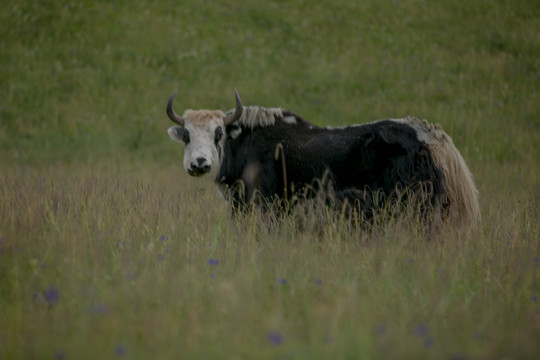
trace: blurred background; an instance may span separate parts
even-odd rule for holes
[[[175,106],[178,113],[187,108],[231,109],[234,105],[233,89],[237,88],[245,104],[288,108],[318,125],[339,125],[412,115],[441,124],[452,137],[475,173],[486,171],[482,166],[537,165],[540,161],[540,98],[540,4],[535,1],[398,1],[199,1],[5,1],[0,6],[0,164],[4,166],[16,164],[85,163],[145,161],[164,162],[179,161],[178,147],[167,138],[166,130],[170,123],[165,114],[166,100],[175,89],[179,90]]]

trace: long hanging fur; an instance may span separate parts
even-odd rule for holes
[[[451,137],[446,134],[442,128],[438,125],[431,124],[427,121],[414,118],[408,118],[411,123],[419,125],[429,133],[429,140],[427,144],[436,165],[444,174],[443,184],[445,196],[447,201],[450,205],[449,210],[449,216],[451,220],[465,220],[474,223],[480,221],[480,210],[478,200],[478,191],[475,185],[473,176],[460,153],[455,146]]]

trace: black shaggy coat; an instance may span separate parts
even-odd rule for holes
[[[283,111],[283,117],[275,115],[275,122],[272,126],[258,127],[242,127],[237,123],[228,126],[226,130],[228,137],[223,150],[223,162],[217,179],[218,183],[231,191],[234,203],[238,206],[254,200],[258,197],[270,202],[278,198],[289,198],[293,193],[310,194],[306,189],[318,190],[323,183],[325,190],[330,189],[338,203],[347,202],[368,215],[374,206],[374,193],[387,198],[400,196],[406,190],[423,191],[425,205],[445,205],[443,193],[443,174],[436,166],[426,143],[420,140],[417,129],[405,121],[383,120],[366,124],[337,128],[318,127],[287,111]],[[285,117],[296,121],[284,121]],[[240,135],[231,136],[240,130]]]

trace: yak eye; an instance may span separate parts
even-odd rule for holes
[[[186,144],[188,144],[190,141],[189,131],[184,128],[182,128],[178,127],[177,132],[181,140]]]
[[[216,143],[221,139],[223,134],[223,130],[222,127],[217,127],[215,130],[215,141]]]

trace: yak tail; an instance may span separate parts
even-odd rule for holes
[[[478,191],[475,185],[473,176],[460,153],[454,144],[450,136],[438,125],[433,125],[424,120],[421,124],[430,132],[430,139],[428,146],[433,157],[434,163],[442,172],[444,176],[443,182],[444,194],[443,203],[448,204],[448,214],[451,220],[473,224],[480,222],[480,209],[478,199]]]

